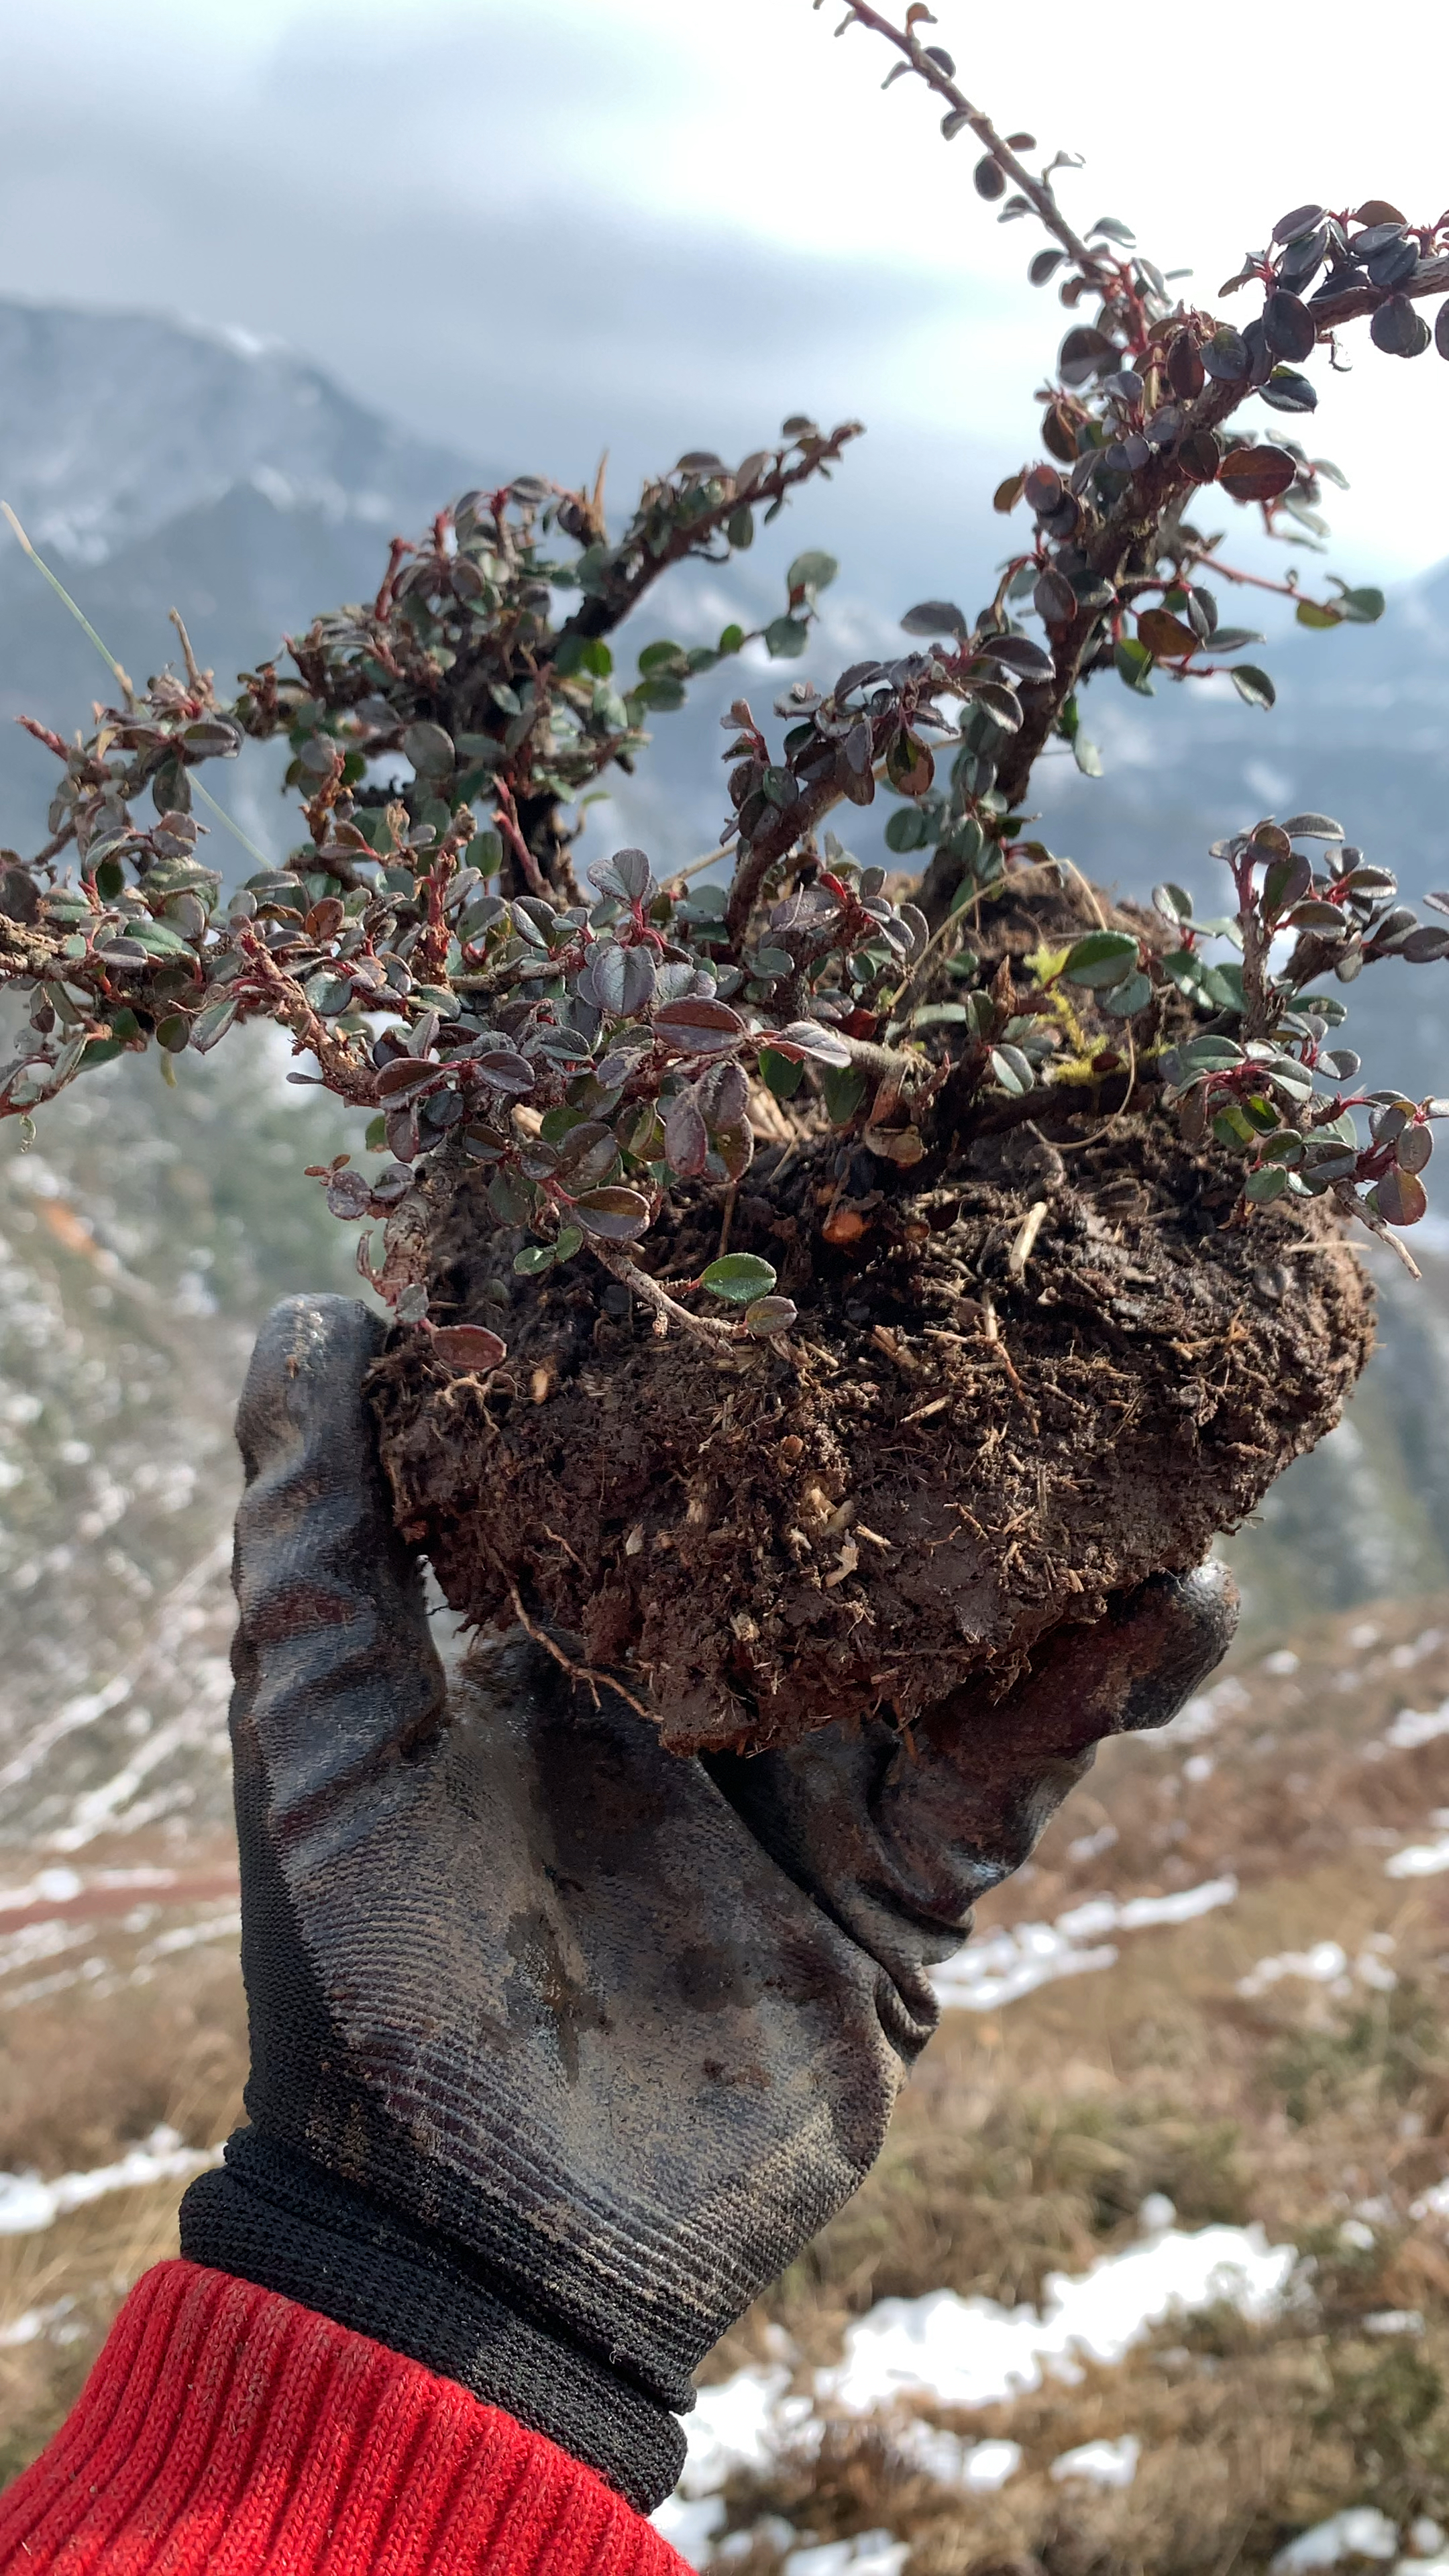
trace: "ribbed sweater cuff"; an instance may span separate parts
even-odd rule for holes
[[[48,2448],[0,2500],[0,2571],[12,2576],[261,2576],[472,2576],[686,2576],[679,2556],[597,2474],[455,2384],[284,2297],[187,2261],[169,2261],[147,2273],[124,2305],[70,2417]]]

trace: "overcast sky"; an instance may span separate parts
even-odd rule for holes
[[[1059,305],[1024,282],[1029,226],[1000,227],[971,189],[972,138],[943,144],[931,101],[908,81],[878,94],[890,56],[859,28],[834,41],[838,7],[795,0],[282,0],[47,0],[43,10],[0,0],[6,74],[0,105],[0,287],[36,298],[155,308],[281,337],[414,426],[515,466],[579,475],[608,442],[621,477],[697,443],[736,453],[770,435],[787,409],[865,418],[873,436],[849,474],[850,508],[919,562],[928,520],[975,525],[982,562],[1001,549],[986,504],[993,481],[1027,454],[1037,384],[1064,324]],[[1443,76],[1449,57],[1441,0],[1402,0],[1380,46],[1372,11],[1308,12],[1288,1],[1128,12],[1041,0],[1031,11],[939,0],[937,37],[956,54],[963,85],[1001,124],[1086,155],[1062,192],[1077,219],[1121,215],[1163,267],[1191,265],[1203,301],[1291,204],[1386,194],[1419,220],[1449,203]],[[1335,381],[1321,357],[1315,439],[1356,487],[1334,505],[1334,564],[1357,576],[1414,570],[1449,554],[1441,459],[1449,426],[1449,370],[1433,354],[1410,365],[1371,351],[1357,325],[1351,374]]]

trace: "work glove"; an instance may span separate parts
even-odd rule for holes
[[[387,1327],[353,1300],[317,1296],[278,1307],[260,1338],[238,1416],[247,1483],[237,1527],[233,1739],[252,2064],[245,2126],[182,2204],[182,2252],[281,2293],[428,2366],[553,2440],[647,2512],[677,2481],[693,2372],[717,2339],[853,2192],[879,2152],[897,2089],[938,2018],[927,1971],[967,1937],[973,1901],[1019,1866],[1103,1736],[1164,1723],[1225,1651],[1233,1625],[1231,1584],[1219,1570],[1147,1583],[1098,1625],[1059,1629],[1005,1696],[968,1684],[904,1737],[886,1722],[823,1730],[787,1752],[678,1759],[621,1696],[580,1686],[537,1635],[517,1631],[446,1671],[432,1638],[420,1564],[396,1534],[363,1383]]]

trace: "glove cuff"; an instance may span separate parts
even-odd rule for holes
[[[181,2204],[181,2250],[185,2259],[274,2291],[448,2378],[593,2469],[637,2510],[647,2514],[674,2489],[686,2449],[679,2424],[660,2399],[504,2298],[479,2269],[438,2237],[406,2227],[367,2196],[261,2132],[247,2128],[228,2141],[224,2166],[197,2178]]]

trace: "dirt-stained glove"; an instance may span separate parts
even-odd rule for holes
[[[1148,1584],[1099,1627],[1061,1630],[1006,1699],[963,1689],[906,1743],[886,1724],[819,1734],[786,1754],[681,1761],[619,1697],[591,1698],[527,1637],[479,1653],[449,1680],[431,1641],[419,1566],[395,1534],[362,1382],[385,1327],[353,1300],[292,1299],[263,1330],[238,1417],[248,1482],[237,1531],[234,1743],[252,2065],[245,2127],[182,2205],[184,2253],[281,2292],[428,2365],[557,2442],[647,2511],[676,2481],[692,2372],[719,2336],[856,2188],[879,2151],[896,2091],[937,2018],[926,1971],[965,1938],[973,1899],[1018,1867],[1101,1736],[1164,1722],[1223,1653],[1232,1631],[1232,1587],[1216,1572]]]

